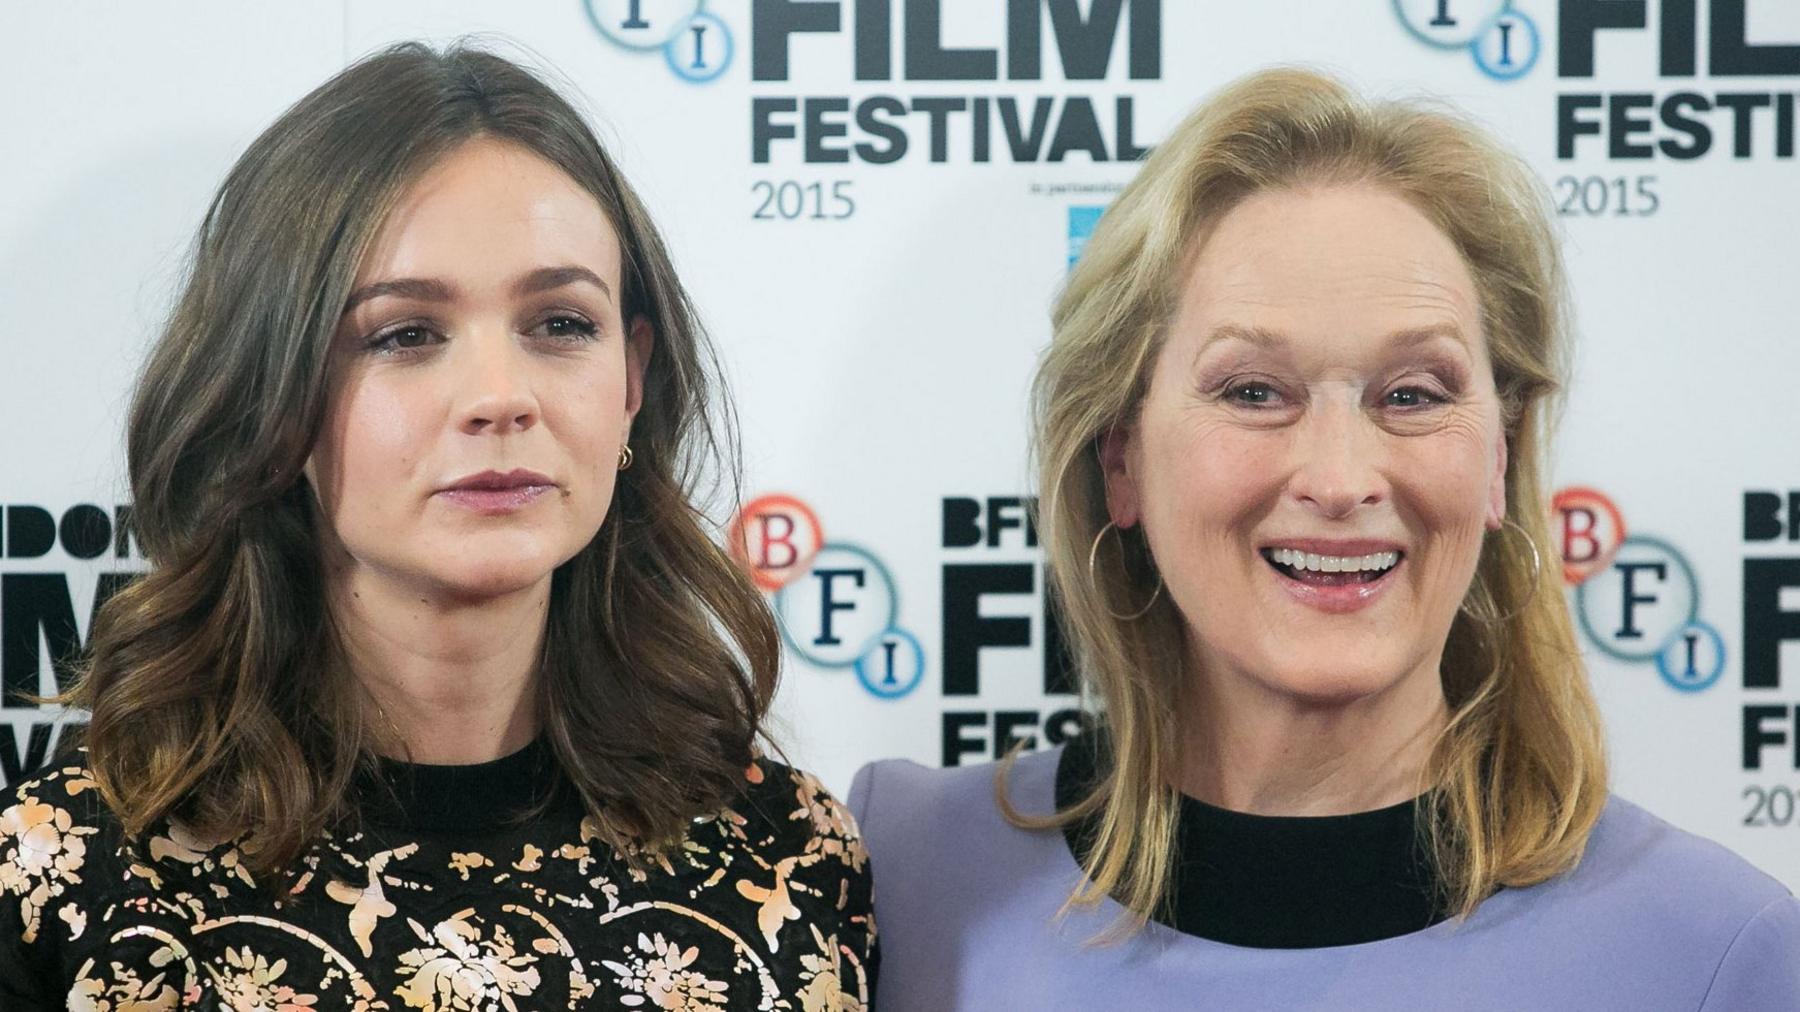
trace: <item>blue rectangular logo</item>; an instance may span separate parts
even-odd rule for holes
[[[1082,253],[1104,210],[1103,206],[1069,206],[1068,211],[1068,266],[1071,270]]]

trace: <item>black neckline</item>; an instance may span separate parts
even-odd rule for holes
[[[1258,948],[1316,948],[1372,942],[1421,930],[1444,919],[1435,876],[1419,841],[1417,825],[1420,797],[1374,811],[1327,817],[1271,817],[1226,810],[1183,795],[1180,807],[1171,901],[1152,918],[1182,933],[1228,944]],[[1071,740],[1057,763],[1055,805],[1060,811],[1080,801],[1101,770],[1103,744],[1096,733]],[[1066,825],[1063,836],[1078,864],[1090,848],[1097,822],[1092,817]]]
[[[364,817],[370,825],[420,832],[487,833],[518,825],[524,817],[548,803],[548,811],[560,814],[580,814],[581,806],[547,743],[540,737],[515,752],[487,762],[462,765],[422,764],[378,756],[358,782]]]

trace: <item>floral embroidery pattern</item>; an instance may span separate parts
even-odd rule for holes
[[[644,1007],[681,1012],[715,1012],[726,1008],[728,985],[690,969],[700,950],[692,945],[685,950],[659,933],[650,938],[639,932],[634,950],[628,949],[625,962],[606,961],[602,964],[617,975],[616,984],[628,993],[620,998],[620,1004],[630,1007]]]
[[[149,842],[149,851],[152,862],[174,861],[190,866],[190,875],[201,876],[217,871],[222,871],[236,882],[253,888],[255,884],[247,869],[243,867],[239,850],[228,841],[214,841],[201,838],[180,822],[170,822],[165,833],[152,835]],[[213,887],[216,892],[225,887],[215,881]]]
[[[110,980],[92,976],[95,971],[94,960],[88,959],[77,972],[76,979],[67,996],[68,1012],[173,1012],[181,1006],[181,996],[167,981],[167,973],[158,973],[147,980],[141,980],[136,971],[116,963],[111,964],[112,975]]]
[[[394,860],[403,860],[417,851],[417,843],[381,852],[366,861],[367,886],[359,888],[334,879],[326,885],[327,895],[335,900],[353,906],[349,915],[349,928],[364,957],[371,956],[373,952],[371,936],[380,919],[395,914],[398,908],[386,898],[383,887],[382,876],[387,864]]]
[[[778,935],[785,922],[799,920],[802,915],[800,909],[794,902],[787,882],[796,858],[788,858],[774,868],[774,884],[766,889],[747,880],[740,880],[737,885],[738,893],[757,904],[757,924],[772,952],[779,947]]]
[[[811,933],[819,952],[801,956],[802,971],[800,975],[803,985],[798,995],[803,1012],[862,1012],[864,1006],[860,983],[855,992],[845,990],[844,962],[841,948],[835,935],[828,937],[821,935],[817,925],[809,925]]]
[[[79,766],[18,786],[12,806],[0,811],[0,977],[39,980],[76,1012],[170,1012],[195,1006],[282,1012],[490,1012],[602,1008],[712,1012],[741,1007],[773,1012],[867,1012],[875,955],[865,853],[850,814],[811,776],[760,759],[746,774],[744,803],[694,819],[684,838],[663,846],[614,850],[591,821],[568,815],[466,838],[408,838],[385,829],[322,838],[278,896],[254,888],[237,841],[210,841],[166,820],[134,840],[125,839]],[[448,896],[465,909],[445,915]]]
[[[537,961],[536,956],[517,953],[505,928],[496,928],[492,938],[482,939],[480,927],[459,917],[438,923],[429,934],[415,921],[408,922],[421,941],[433,944],[406,952],[400,958],[400,965],[406,969],[407,979],[398,992],[409,1007],[440,1012],[502,1008],[510,1012],[517,1010],[511,996],[531,994],[539,983],[538,971],[530,965]]]
[[[225,951],[225,970],[211,970],[216,991],[230,1009],[255,1009],[261,1012],[313,1012],[318,1000],[316,996],[297,992],[293,987],[278,981],[287,968],[286,961],[278,959],[272,965],[263,956],[254,954],[248,948],[234,949],[228,947]]]
[[[68,887],[83,882],[79,872],[87,855],[84,838],[98,832],[94,827],[76,826],[69,811],[45,803],[34,797],[28,797],[0,813],[0,882],[0,891],[17,896],[24,925],[20,938],[28,944],[36,940],[45,907],[55,897],[61,896]]]
[[[811,774],[796,772],[796,794],[800,807],[789,816],[793,819],[808,819],[813,827],[813,835],[807,845],[807,851],[837,858],[855,871],[863,871],[867,861],[867,854],[848,809]]]

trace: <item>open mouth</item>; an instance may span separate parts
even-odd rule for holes
[[[1387,551],[1358,556],[1339,556],[1323,555],[1284,548],[1264,548],[1259,552],[1270,565],[1285,577],[1304,584],[1323,587],[1368,584],[1378,581],[1397,566],[1405,555],[1399,551]]]

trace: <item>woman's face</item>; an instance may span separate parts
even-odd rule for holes
[[[477,599],[534,587],[593,538],[609,510],[622,446],[639,405],[652,336],[646,322],[621,318],[620,243],[596,200],[565,174],[528,150],[484,137],[465,144],[430,169],[405,192],[363,261],[335,338],[327,421],[306,468],[321,505],[329,553],[358,576],[379,578],[430,599]]]
[[[1484,530],[1498,528],[1504,515],[1505,440],[1473,282],[1456,248],[1419,211],[1384,188],[1362,184],[1264,192],[1245,200],[1222,219],[1193,257],[1139,417],[1103,445],[1111,516],[1122,528],[1141,522],[1167,591],[1185,619],[1193,656],[1212,688],[1231,686],[1305,706],[1348,702],[1390,689],[1409,677],[1434,680],[1450,625],[1474,574]]]

